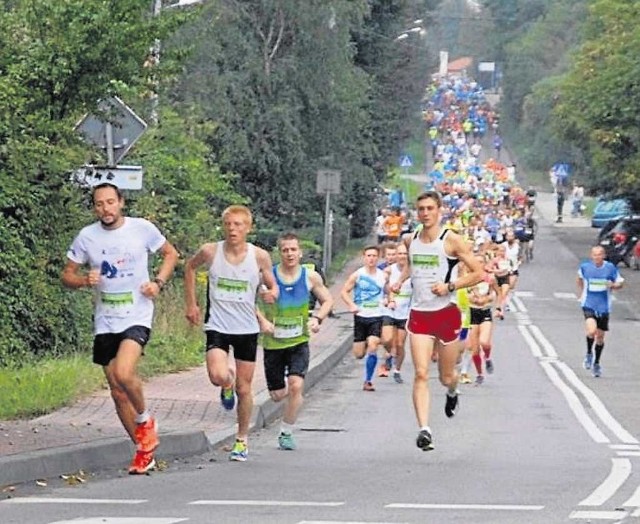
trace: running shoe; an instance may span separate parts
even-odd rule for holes
[[[137,450],[135,454],[129,467],[128,473],[131,475],[137,475],[144,474],[150,471],[156,467],[156,463],[152,452],[148,452]]]
[[[594,363],[592,373],[595,378],[601,377],[602,371],[601,365],[598,363]]]
[[[394,371],[393,374],[393,378],[396,383],[401,384],[404,382],[400,372],[400,371]]]
[[[229,460],[234,461],[239,461],[243,462],[247,460],[248,456],[248,448],[246,443],[242,440],[236,439],[236,440],[232,449],[229,456]]]
[[[158,447],[159,443],[156,420],[151,416],[147,421],[136,425],[135,432],[135,437],[138,450],[147,453],[151,453]]]
[[[476,376],[475,385],[478,386],[479,386],[483,384],[484,380],[484,376],[482,375],[478,375]]]
[[[416,442],[416,446],[424,451],[429,451],[434,449],[433,443],[432,441],[432,437],[429,431],[424,429],[419,432]]]
[[[444,411],[445,411],[445,415],[449,418],[453,417],[456,413],[457,408],[459,403],[459,396],[457,391],[452,395],[447,391],[446,397],[446,401]]]
[[[235,393],[233,383],[228,387],[221,387],[220,396],[220,400],[222,405],[225,410],[230,411],[234,409],[235,405]]]
[[[472,381],[468,373],[461,373],[460,378],[460,382],[463,384],[470,384]]]
[[[593,362],[593,353],[587,353],[585,356],[583,363],[583,366],[585,370],[590,370],[592,366]]]
[[[279,449],[284,450],[296,450],[296,444],[291,433],[282,433],[282,431],[279,435],[278,440]]]
[[[373,382],[365,381],[363,387],[363,391],[375,391],[375,386],[371,383]]]
[[[494,367],[493,363],[491,359],[487,359],[485,363],[487,373],[491,375],[494,371]]]
[[[381,364],[378,369],[378,377],[387,377],[389,376],[389,372],[385,364]]]

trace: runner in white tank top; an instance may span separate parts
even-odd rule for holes
[[[442,201],[438,192],[428,191],[418,196],[416,207],[418,218],[424,228],[417,234],[404,240],[409,246],[409,267],[404,270],[398,282],[390,288],[393,295],[397,293],[406,279],[411,277],[413,288],[412,303],[407,328],[410,334],[411,349],[415,372],[413,391],[414,406],[420,430],[416,442],[417,446],[424,451],[433,449],[431,430],[428,425],[430,406],[430,395],[428,383],[431,358],[433,350],[438,351],[440,381],[447,389],[445,413],[448,417],[454,416],[458,403],[456,363],[460,353],[457,338],[460,327],[460,312],[452,301],[451,295],[459,288],[470,287],[483,279],[483,269],[473,255],[469,246],[461,236],[451,231],[445,233],[441,231],[441,213]],[[456,258],[465,263],[470,270],[463,276],[457,276],[455,270]]]
[[[209,280],[207,316],[205,323],[206,341],[206,361],[209,378],[213,385],[221,387],[221,403],[226,410],[234,409],[236,391],[238,396],[238,430],[236,440],[230,455],[230,460],[245,461],[248,455],[247,441],[251,414],[253,405],[252,382],[254,373],[259,326],[256,317],[255,297],[260,281],[268,288],[260,294],[265,303],[273,303],[278,295],[278,287],[273,275],[271,258],[266,251],[246,242],[252,223],[251,211],[244,206],[235,205],[227,208],[222,215],[225,238],[223,242],[204,244],[185,266],[185,295],[187,319],[194,325],[199,325],[201,316],[196,296],[196,270],[201,266],[207,266]],[[233,347],[235,370],[229,367],[229,349]]]

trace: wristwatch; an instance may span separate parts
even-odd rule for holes
[[[453,281],[450,281],[447,285],[447,287],[448,291],[452,293],[453,292],[456,290],[455,285]]]

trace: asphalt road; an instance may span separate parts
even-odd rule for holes
[[[443,414],[444,392],[432,370],[434,451],[424,453],[415,447],[416,426],[411,404],[410,361],[404,369],[406,384],[398,385],[388,378],[376,380],[377,392],[362,392],[362,363],[347,357],[308,397],[296,432],[299,449],[291,453],[276,450],[277,424],[252,436],[248,463],[229,463],[225,451],[167,464],[165,469],[144,477],[127,477],[116,471],[103,471],[73,487],[60,479],[0,502],[0,523],[62,524],[105,524],[236,523],[481,523],[640,522],[640,414],[638,406],[640,360],[636,357],[640,333],[635,294],[640,273],[623,269],[628,286],[618,294],[602,361],[604,374],[597,380],[581,367],[584,350],[583,322],[575,294],[575,273],[579,260],[585,257],[597,231],[588,229],[561,230],[543,222],[533,263],[525,266],[507,320],[496,325],[494,359],[496,370],[481,387],[463,385],[459,415],[449,420]]]

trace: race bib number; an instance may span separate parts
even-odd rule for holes
[[[608,290],[607,281],[606,279],[590,279],[588,285],[588,291],[593,292],[602,292]]]
[[[105,316],[115,318],[124,318],[130,315],[133,308],[134,302],[133,292],[129,291],[125,292],[111,293],[105,292],[101,292],[100,297],[102,306],[102,310]]]
[[[249,282],[244,280],[232,279],[223,277],[219,277],[216,282],[214,289],[214,294],[215,298],[221,301],[240,302],[245,302],[250,301],[250,291]]]
[[[413,269],[413,273],[412,278],[422,280],[427,285],[434,284],[437,280],[437,274],[439,267],[439,259],[438,255],[420,254],[413,254],[411,261]]]
[[[274,321],[274,338],[283,339],[288,339],[297,337],[303,335],[303,317],[298,316],[296,317],[276,317]]]

